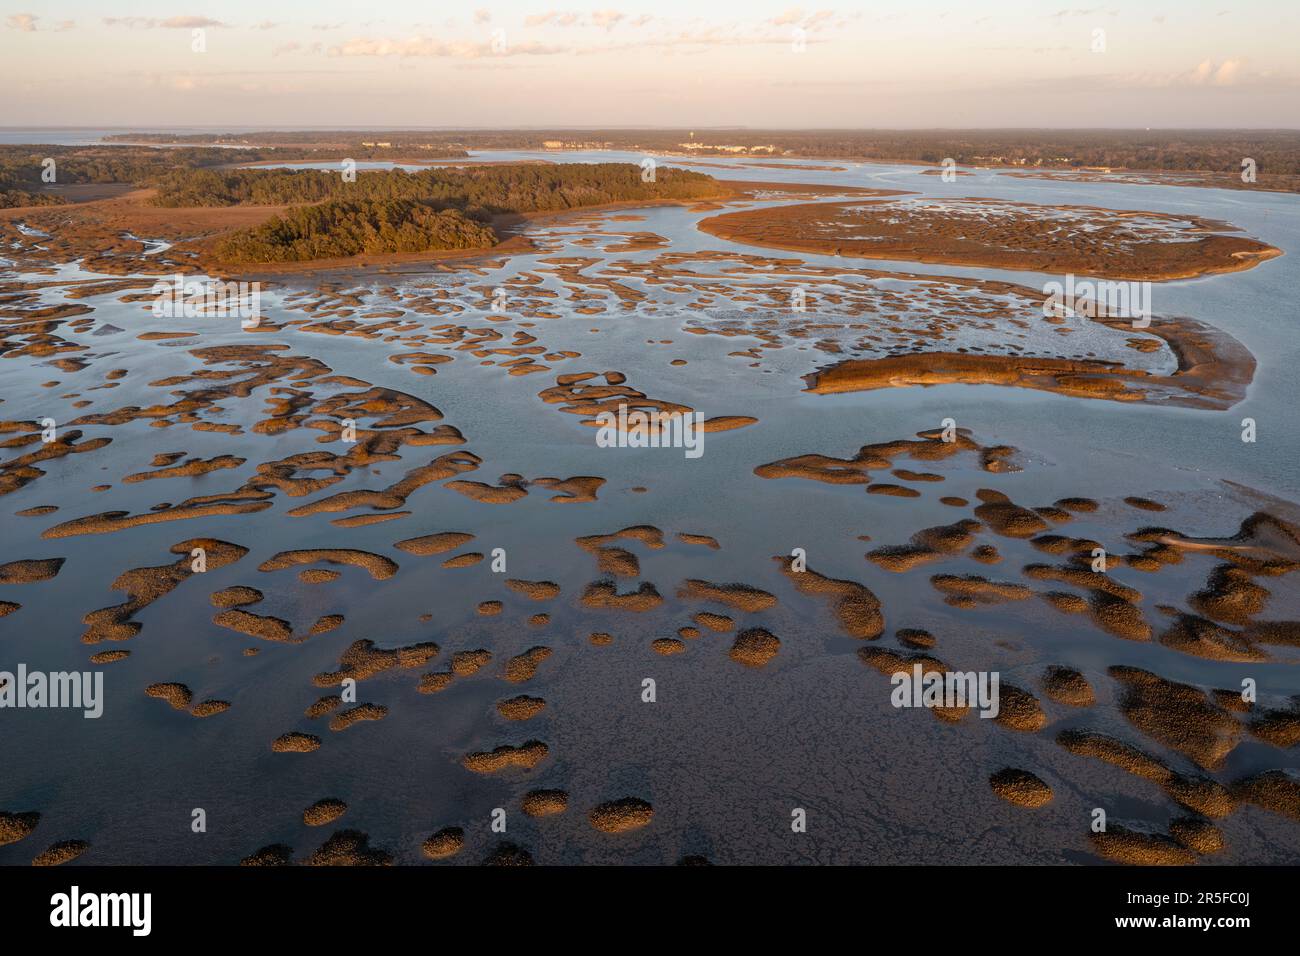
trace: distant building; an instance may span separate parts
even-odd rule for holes
[[[773,145],[762,145],[752,146],[728,144],[712,144],[692,141],[677,144],[683,149],[733,153],[761,153],[772,154],[777,152],[777,148]]]
[[[547,140],[542,143],[544,149],[601,150],[611,148],[612,144],[607,141],[603,142],[593,141],[571,141]]]

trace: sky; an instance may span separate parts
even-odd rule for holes
[[[206,0],[101,0],[0,0],[0,126],[384,127],[767,127],[771,128],[1174,127],[1300,127],[1300,4],[1290,0],[1118,2],[1113,6],[1061,7],[1063,0],[967,2],[881,0],[798,7],[787,1],[602,0],[598,6],[551,6],[548,0],[462,0],[456,3]]]

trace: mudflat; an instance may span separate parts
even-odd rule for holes
[[[728,213],[701,221],[698,228],[721,238],[764,247],[866,258],[1098,276],[1116,279],[1162,281],[1244,270],[1282,254],[1281,250],[1257,240],[1226,234],[1235,228],[1226,223],[1160,213],[1079,206],[1053,206],[973,198],[927,202],[849,202],[798,204]]]
[[[154,206],[151,192],[0,211],[0,641],[31,672],[83,671],[103,679],[104,711],[85,735],[23,707],[24,732],[7,737],[0,801],[0,863],[388,864],[950,862],[953,846],[977,845],[989,863],[1287,863],[1300,857],[1300,791],[1293,777],[1300,643],[1300,493],[1291,481],[1286,354],[1251,310],[1288,287],[1294,229],[1206,191],[1198,215],[1087,185],[1024,181],[918,175],[915,167],[873,167],[873,181],[845,162],[708,159],[720,187],[706,198],[633,200],[500,215],[493,246],[225,267],[212,256],[220,237],[281,217],[291,205]],[[1069,273],[1159,282],[1150,324],[1103,312],[1052,313],[1027,271],[1053,280]],[[218,277],[260,284],[257,322],[199,308],[158,314],[156,283],[178,275],[202,288]],[[195,793],[233,823],[192,839]],[[947,689],[990,686],[997,674],[997,712]],[[898,702],[899,675],[944,692]],[[796,807],[837,825],[790,829]],[[1088,824],[1099,805],[1113,818],[1104,836]],[[674,443],[688,420],[700,455]],[[490,826],[502,809],[509,839]]]

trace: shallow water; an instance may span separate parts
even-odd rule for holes
[[[243,426],[243,435],[131,424],[76,426],[113,444],[41,465],[47,474],[3,498],[1,559],[67,557],[56,579],[0,589],[23,608],[0,619],[0,669],[84,670],[88,655],[119,644],[82,645],[83,614],[124,600],[109,585],[122,570],[172,563],[175,542],[208,535],[251,548],[239,562],[190,578],[134,618],[143,625],[126,660],[104,666],[105,716],[90,721],[71,711],[4,711],[0,810],[41,812],[35,835],[0,849],[0,863],[23,863],[55,839],[89,840],[85,863],[233,863],[264,845],[285,842],[304,858],[336,828],[357,827],[400,862],[421,861],[420,841],[444,825],[466,828],[465,862],[480,861],[502,837],[488,829],[493,808],[507,809],[507,838],[543,862],[671,862],[694,853],[718,862],[1097,862],[1087,838],[1092,807],[1131,827],[1162,831],[1182,810],[1150,782],[1062,750],[1055,735],[1075,726],[1111,734],[1188,773],[1195,765],[1133,727],[1117,709],[1121,689],[1106,668],[1127,664],[1210,690],[1257,679],[1262,703],[1278,708],[1300,690],[1295,649],[1271,648],[1279,662],[1245,665],[1191,657],[1157,641],[1127,641],[1034,599],[971,609],[945,606],[930,574],[978,574],[1011,582],[1024,564],[1059,562],[1021,540],[981,533],[1003,556],[991,567],[959,555],[898,575],[863,559],[864,552],[971,514],[936,499],[994,488],[1025,507],[1085,495],[1102,507],[1053,531],[1100,540],[1114,555],[1135,549],[1123,534],[1153,523],[1194,536],[1228,536],[1257,508],[1296,518],[1278,499],[1297,499],[1294,256],[1300,248],[1300,198],[1195,188],[1036,181],[983,172],[948,184],[908,166],[851,165],[847,171],[751,168],[710,157],[700,170],[722,178],[905,188],[925,198],[966,195],[1193,215],[1226,220],[1287,253],[1245,272],[1155,286],[1155,313],[1188,315],[1233,334],[1260,363],[1247,400],[1224,412],[1078,399],[1032,390],[956,385],[821,396],[805,392],[802,376],[842,358],[790,337],[753,360],[730,355],[758,339],[684,333],[685,326],[715,327],[740,305],[690,310],[691,295],[631,281],[649,300],[584,316],[564,297],[542,301],[558,319],[488,311],[482,291],[533,272],[544,290],[567,290],[545,259],[586,255],[610,264],[651,262],[663,253],[718,250],[835,268],[1006,280],[1039,290],[1052,275],[792,254],[728,243],[694,228],[708,213],[673,207],[618,211],[643,221],[602,221],[596,229],[653,232],[669,247],[611,254],[574,241],[594,232],[588,225],[536,227],[545,249],[473,275],[429,265],[326,278],[367,294],[363,312],[394,308],[379,289],[408,294],[444,287],[467,311],[446,317],[407,312],[427,329],[447,322],[510,333],[522,327],[548,349],[582,352],[537,374],[512,376],[463,350],[427,377],[389,361],[399,343],[288,328],[245,334],[234,319],[157,319],[116,292],[82,299],[115,334],[58,333],[88,347],[93,363],[72,375],[24,357],[0,361],[0,419],[56,419],[174,400],[156,381],[198,370],[192,347],[273,342],[355,378],[427,400],[466,437],[464,446],[412,447],[306,498],[277,494],[263,513],[168,522],[100,535],[43,539],[41,531],[74,517],[229,491],[255,475],[258,463],[324,447],[312,428],[256,435],[271,388],[224,402],[217,420]],[[801,547],[816,573],[865,584],[883,603],[885,647],[899,627],[924,627],[938,639],[929,653],[955,668],[994,671],[1040,698],[1049,723],[1036,733],[1017,733],[971,715],[956,725],[889,704],[889,679],[860,663],[825,598],[796,591],[773,559]],[[688,460],[680,449],[597,448],[594,430],[537,398],[560,374],[613,370],[645,394],[714,415],[753,415],[754,426],[705,435],[703,457]],[[866,494],[861,486],[757,477],[754,467],[808,452],[848,459],[865,444],[911,438],[951,417],[982,445],[1014,445],[1021,472],[991,475],[969,454],[934,463],[898,458],[893,466],[943,474],[916,499]],[[483,459],[464,479],[602,476],[597,502],[554,503],[543,486],[510,505],[474,501],[434,482],[411,494],[401,520],[348,529],[284,512],[329,493],[388,486],[412,467],[463,447]],[[359,683],[358,699],[389,707],[387,718],[334,733],[302,711],[325,692],[310,681],[359,638],[390,648],[433,639],[443,650],[428,668],[389,671]],[[651,524],[666,533],[662,550],[623,540],[666,601],[645,614],[588,609],[577,598],[601,574],[573,538]],[[237,583],[262,589],[266,600],[245,610],[289,619],[300,634],[322,614],[345,614],[344,626],[294,646],[260,641],[214,625],[209,594]],[[1300,828],[1286,817],[1247,805],[1220,822],[1228,848],[1204,862],[1297,862]],[[257,571],[278,550],[340,546],[386,554],[402,569],[378,583],[357,567],[327,586],[302,584],[293,570]],[[706,609],[777,634],[781,652],[763,669],[744,668],[726,656],[734,634],[705,633],[672,658],[649,649]],[[1112,577],[1143,592],[1145,618],[1160,632],[1162,603],[1183,608],[1218,560],[1194,554],[1155,575],[1117,566]],[[471,552],[505,548],[509,572],[495,575],[487,561],[459,571],[393,548],[394,541],[440,531],[472,532]],[[688,578],[746,583],[778,596],[775,609],[751,614],[674,596]],[[1226,784],[1267,768],[1300,769],[1299,756],[1245,734],[1220,767],[1203,774]],[[247,463],[199,477],[120,483],[160,452],[185,450],[187,458],[235,454]],[[1052,785],[1056,799],[1038,811],[1013,807],[992,795],[987,776],[1006,765],[1030,769]],[[480,776],[459,765],[464,754],[536,738],[550,748],[538,767]],[[585,821],[588,808],[627,795],[652,803],[654,823],[629,834],[599,834]],[[1093,683],[1099,703],[1083,710],[1052,703],[1039,689],[1045,664],[1073,666]],[[442,669],[454,651],[489,648],[494,663],[433,696],[416,693],[419,672]],[[146,685],[169,680],[233,705],[227,713],[199,720],[145,695]],[[554,649],[533,680],[516,686],[499,679],[504,660],[537,644]],[[522,794],[537,787],[568,790],[568,812],[536,821],[518,811]],[[318,283],[303,276],[262,296],[272,322],[308,318],[289,297]],[[1293,575],[1269,579],[1268,619],[1294,619],[1300,611]],[[498,717],[493,701],[521,693],[546,698],[542,715],[517,725]],[[305,828],[300,811],[326,795],[350,805],[336,826]],[[639,154],[481,153],[482,158],[639,162]],[[312,754],[271,753],[270,741],[290,729],[320,735],[324,745]],[[561,598],[535,603],[503,587],[503,577],[557,582]],[[160,328],[201,332],[201,337],[141,342],[139,333]],[[1122,504],[1127,494],[1155,498],[1170,510],[1150,515]],[[716,536],[719,552],[675,540],[677,531]],[[115,388],[90,392],[113,367],[129,370]],[[190,832],[192,808],[207,809],[208,832]],[[808,810],[808,833],[790,832],[794,807]],[[49,503],[60,511],[33,519],[13,512]],[[503,600],[505,614],[479,617],[476,604]],[[1257,420],[1259,441],[1239,440],[1245,416]],[[641,702],[644,679],[657,681],[657,702]],[[63,265],[56,283],[93,277]],[[588,644],[591,631],[612,633],[612,647]],[[50,287],[41,303],[63,302],[63,286]],[[537,611],[552,615],[545,628],[525,623]],[[51,280],[0,271],[0,281]],[[70,391],[95,403],[73,410]]]

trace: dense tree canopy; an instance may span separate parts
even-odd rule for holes
[[[340,170],[292,169],[178,169],[160,180],[156,204],[166,206],[225,206],[245,204],[279,205],[318,202],[326,199],[361,200],[415,199],[441,206],[492,214],[499,213],[561,210],[614,201],[668,199],[691,200],[717,196],[722,189],[714,179],[703,174],[672,168],[656,170],[655,182],[643,182],[640,167],[624,163],[544,165],[530,164],[430,169],[412,173],[400,169],[358,172],[354,181],[345,181]]]
[[[499,214],[565,210],[618,201],[689,200],[717,197],[724,188],[709,176],[673,169],[658,170],[654,182],[643,182],[640,167],[628,164],[487,166],[460,170],[433,169],[410,174],[401,170],[363,172],[348,182],[336,171],[267,169],[177,170],[162,183],[156,202],[169,206],[233,205],[246,203],[295,206],[268,223],[232,234],[218,245],[217,254],[230,263],[286,262],[360,255],[491,247],[498,239],[488,221]]]
[[[259,150],[196,148],[164,149],[140,146],[89,146],[13,145],[0,148],[0,206],[37,205],[64,202],[56,189],[61,186],[98,184],[149,185],[176,169],[196,170],[209,165],[255,161],[266,157],[267,152]],[[41,175],[53,163],[54,180],[48,183]]]
[[[218,255],[232,263],[268,263],[346,257],[362,254],[410,253],[438,249],[484,248],[497,241],[492,228],[469,218],[457,209],[440,209],[414,199],[334,201],[294,208],[264,224],[229,236],[218,245]]]

